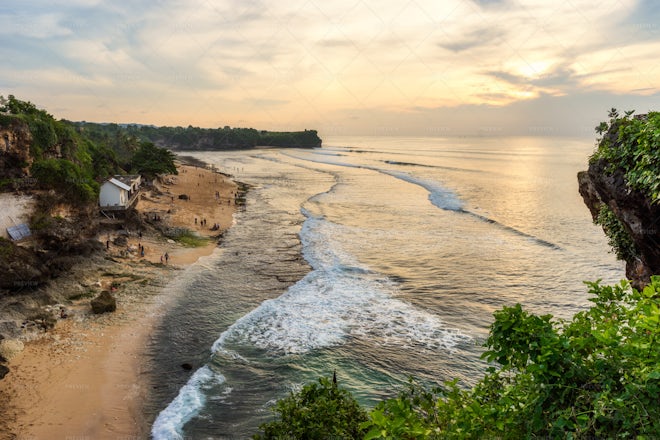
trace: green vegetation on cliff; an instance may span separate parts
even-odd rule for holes
[[[37,187],[56,190],[63,200],[76,205],[96,204],[100,183],[109,176],[129,172],[135,172],[151,177],[158,173],[175,173],[174,156],[170,151],[155,146],[148,142],[141,142],[118,130],[110,135],[82,129],[76,124],[63,120],[57,120],[44,110],[38,109],[34,104],[17,99],[12,94],[6,98],[0,97],[0,129],[16,129],[25,125],[29,134],[29,153],[25,156],[32,162],[13,163],[14,167],[25,168],[29,165],[29,172]],[[8,181],[4,185],[8,185],[12,182]]]
[[[603,135],[599,142],[598,148],[590,160],[606,159],[610,166],[609,171],[613,173],[617,168],[624,171],[627,183],[630,187],[641,191],[650,197],[653,203],[660,203],[660,112],[650,112],[645,115],[632,116],[634,111],[625,112],[625,116],[620,116],[616,109],[611,109],[609,113],[609,122],[603,122],[595,129],[599,134]]]
[[[31,103],[18,100],[12,94],[6,99],[0,97],[0,128],[8,128],[26,125],[31,136],[28,156],[31,160],[30,174],[35,180],[38,187],[56,190],[66,196],[67,200],[73,203],[83,203],[95,201],[99,189],[97,179],[119,170],[112,151],[81,136],[72,125],[64,121],[55,120],[53,116]]]
[[[382,402],[368,413],[369,420],[359,424],[360,429],[349,436],[346,430],[358,417],[327,417],[323,423],[336,425],[326,428],[326,433],[343,432],[342,438],[391,439],[501,438],[506,439],[535,438],[657,438],[660,434],[660,403],[657,398],[660,388],[660,277],[654,277],[649,285],[641,291],[633,290],[626,282],[613,286],[602,286],[598,283],[589,283],[593,307],[576,315],[569,321],[558,320],[549,315],[538,316],[528,313],[519,305],[504,308],[495,313],[483,358],[495,363],[472,389],[461,389],[454,380],[432,390],[413,383],[397,397]],[[311,414],[335,414],[339,400],[316,386],[311,394],[308,387],[278,403],[275,409],[281,418],[262,427],[265,438],[335,438],[318,434],[319,423]],[[351,399],[342,393],[341,400]]]
[[[131,125],[121,126],[113,124],[78,123],[80,127],[87,131],[96,140],[105,139],[111,141],[116,145],[136,145],[143,141],[147,141],[176,150],[214,150],[247,149],[261,146],[272,147],[312,148],[321,146],[321,140],[315,130],[308,130],[292,132],[281,132],[261,131],[251,128],[233,128],[226,126],[222,128],[212,129],[189,126],[185,127],[159,127],[143,125]]]
[[[83,204],[95,200],[99,190],[99,183],[112,174],[139,173],[149,178],[161,173],[176,173],[173,154],[165,148],[188,150],[214,150],[252,148],[260,146],[308,148],[321,146],[321,141],[316,131],[282,132],[261,131],[250,128],[229,128],[208,129],[196,127],[159,127],[140,125],[105,124],[56,120],[52,115],[29,102],[22,101],[10,95],[6,98],[0,96],[0,129],[22,129],[29,137],[29,153],[22,157],[4,159],[2,166],[14,168],[11,173],[3,172],[8,176],[21,175],[27,168],[39,187],[65,193],[71,202]],[[0,180],[0,188],[11,185],[11,179]]]
[[[609,121],[600,123],[596,130],[601,136],[597,149],[590,159],[591,166],[596,166],[603,171],[599,174],[613,182],[611,187],[623,188],[629,193],[634,190],[640,194],[641,203],[648,206],[648,211],[653,211],[660,201],[660,112],[650,112],[645,115],[633,116],[634,111],[627,111],[622,117],[615,108],[608,113]],[[640,259],[640,249],[631,235],[634,221],[626,226],[622,221],[623,217],[631,216],[620,212],[622,207],[617,203],[602,204],[598,210],[598,215],[594,217],[594,222],[602,226],[617,257],[630,263]],[[641,234],[647,234],[653,230],[645,231],[641,230]]]

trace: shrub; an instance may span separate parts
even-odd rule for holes
[[[609,112],[610,122],[602,122],[595,130],[604,136],[600,139],[598,147],[591,160],[604,159],[610,164],[610,173],[619,168],[623,169],[627,181],[630,187],[642,191],[655,203],[659,203],[660,197],[660,112],[650,112],[646,115],[632,117],[633,111],[625,112],[625,116],[621,117],[615,108]]]
[[[608,238],[608,243],[615,253],[618,259],[627,261],[631,261],[638,253],[636,250],[634,242],[620,220],[616,216],[612,210],[605,204],[603,204],[594,223],[602,226],[604,231]]]
[[[578,313],[570,321],[556,320],[550,315],[536,316],[517,305],[497,311],[486,342],[487,350],[482,357],[495,364],[488,368],[483,378],[471,389],[461,389],[455,380],[430,390],[413,382],[398,397],[381,402],[369,414],[368,419],[355,427],[354,422],[362,418],[362,411],[347,392],[335,389],[325,378],[278,402],[276,407],[281,419],[262,426],[265,435],[254,438],[331,438],[400,439],[495,438],[509,439],[528,438],[658,438],[660,434],[660,403],[657,398],[660,388],[660,277],[655,276],[642,291],[632,290],[626,280],[615,286],[602,286],[597,282],[588,284],[593,307]],[[339,395],[349,410],[337,411]]]
[[[300,392],[292,394],[276,403],[275,412],[280,416],[277,420],[261,425],[262,434],[257,434],[253,438],[258,440],[265,439],[361,439],[366,431],[360,425],[368,419],[366,413],[348,391],[339,388],[335,382],[325,378],[320,378],[318,384],[314,383],[304,386]]]
[[[657,399],[660,386],[660,277],[652,277],[651,283],[641,292],[631,289],[626,281],[614,286],[602,286],[598,283],[588,283],[594,306],[575,315],[571,321],[554,320],[551,315],[536,316],[527,312],[519,305],[504,308],[496,313],[483,358],[500,363],[500,368],[491,367],[472,390],[461,390],[451,381],[447,390],[440,388],[433,392],[417,389],[379,405],[370,415],[368,438],[523,438],[540,437],[563,438],[655,438],[660,435],[660,404]]]
[[[95,200],[99,191],[99,184],[86,175],[79,166],[72,162],[64,159],[46,159],[33,162],[31,169],[31,174],[38,182],[40,186],[47,188],[55,188],[68,202],[81,203],[91,202]]]

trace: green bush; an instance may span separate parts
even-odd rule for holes
[[[59,191],[60,193],[67,201],[77,203],[85,203],[95,201],[99,191],[99,187],[98,183],[90,178],[79,166],[72,162],[64,159],[47,159],[34,162],[31,168],[31,174],[37,181],[40,186],[46,188],[53,188]]]
[[[598,147],[591,160],[604,159],[610,164],[609,172],[613,172],[619,168],[623,170],[627,181],[630,187],[644,192],[654,203],[660,202],[660,112],[649,112],[647,115],[632,117],[633,111],[626,112],[624,116],[620,116],[616,109],[609,111],[610,122],[602,122],[595,130],[604,136],[600,139]]]
[[[277,420],[261,425],[262,434],[257,434],[253,438],[258,440],[279,439],[361,439],[366,431],[360,425],[368,419],[366,413],[348,391],[340,388],[333,382],[326,378],[320,378],[318,384],[314,383],[304,386],[302,390],[287,397],[277,402],[275,412],[280,416]]]
[[[635,245],[629,234],[621,222],[607,205],[603,204],[594,223],[602,226],[608,238],[608,242],[615,253],[618,259],[628,261],[632,260],[638,253],[636,250]]]
[[[369,414],[369,418],[350,434],[339,438],[394,439],[568,438],[577,439],[606,438],[660,438],[660,328],[660,277],[655,276],[643,291],[632,290],[626,280],[615,286],[602,286],[597,282],[588,284],[593,307],[577,314],[570,320],[558,320],[549,315],[538,316],[527,312],[519,305],[504,308],[495,313],[483,357],[494,363],[472,389],[461,389],[455,380],[440,387],[428,389],[413,382],[398,397],[381,402]],[[321,379],[321,387],[314,384],[279,402],[276,408],[282,419],[262,427],[270,436],[254,438],[316,438],[321,429],[328,436],[341,434],[355,418],[337,418],[329,403],[330,383]],[[351,413],[360,414],[360,410],[352,405]],[[332,426],[322,425],[324,419]]]

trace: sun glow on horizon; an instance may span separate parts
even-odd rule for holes
[[[0,11],[0,34],[5,42],[1,49],[7,62],[0,69],[1,93],[27,98],[67,119],[209,126],[248,125],[268,129],[275,127],[334,125],[336,120],[355,131],[398,121],[404,130],[434,123],[441,113],[459,127],[474,125],[474,118],[455,119],[457,107],[476,112],[490,108],[509,112],[513,124],[514,107],[534,102],[542,113],[544,98],[581,96],[585,107],[602,105],[594,96],[645,103],[644,97],[658,96],[660,73],[655,60],[660,46],[656,23],[660,10],[637,0],[606,1],[595,8],[590,0],[558,4],[528,0],[522,2],[450,0],[441,4],[428,0],[400,4],[338,1],[333,3],[299,0],[288,3],[243,3],[236,0],[178,2],[171,0],[128,7],[101,0],[89,4],[77,2],[52,6],[36,1],[14,2]],[[493,113],[488,118],[501,121],[501,115]],[[614,101],[603,108],[619,105]]]

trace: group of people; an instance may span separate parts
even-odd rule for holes
[[[143,245],[139,241],[137,250],[141,258],[145,256],[145,249]],[[120,255],[122,256],[126,256],[128,252],[133,252],[133,251],[129,246],[127,242],[126,247],[126,249],[121,249],[120,251]],[[106,250],[109,251],[111,242],[109,237],[108,235],[108,239],[106,241]],[[142,237],[142,233],[140,230],[139,235],[140,240]]]
[[[209,229],[212,231],[216,231],[220,229],[220,224],[218,223],[214,223],[212,227]],[[207,220],[204,218],[200,220],[199,223],[200,226],[207,226]],[[195,225],[197,225],[198,223],[198,219],[196,216],[194,220]]]

